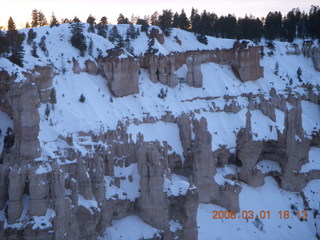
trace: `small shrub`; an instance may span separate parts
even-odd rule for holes
[[[206,36],[202,34],[197,34],[196,37],[199,42],[206,45],[208,44],[208,41]]]
[[[279,74],[279,63],[277,62],[276,61],[275,66],[274,74],[277,75]]]
[[[84,95],[82,94],[81,93],[79,100],[80,102],[84,103],[86,99]]]
[[[167,95],[168,90],[167,89],[165,90],[162,88],[161,87],[160,93],[158,95],[159,98],[164,99],[168,96]]]
[[[50,111],[49,104],[46,104],[45,115],[46,120],[48,120],[50,113]]]

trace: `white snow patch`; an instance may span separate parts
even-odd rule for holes
[[[262,160],[256,164],[256,169],[260,170],[262,174],[265,174],[271,172],[276,172],[281,173],[281,168],[279,164],[279,163],[276,162],[271,160]]]
[[[163,187],[165,193],[166,192],[168,196],[176,196],[185,195],[190,185],[186,177],[180,175],[173,174],[172,173],[171,180],[166,177],[164,179],[164,183]],[[191,187],[194,188],[194,187],[195,186]]]
[[[114,177],[106,176],[105,176],[106,198],[109,199],[120,199],[125,200],[123,199],[128,199],[131,201],[135,201],[140,195],[140,177],[138,171],[137,164],[135,163],[133,164],[132,164],[127,167],[123,167],[115,166],[114,169],[114,173],[115,177],[121,177],[126,179],[120,179],[120,188],[114,185]],[[132,181],[131,183],[128,176],[132,176]]]
[[[316,147],[311,147],[309,151],[309,162],[302,165],[300,173],[306,173],[312,170],[320,170],[320,148]]]
[[[307,101],[303,101],[305,100],[301,101],[302,113],[302,125],[305,132],[305,136],[309,138],[312,134],[313,131],[319,131],[320,129],[320,105]]]
[[[128,216],[122,219],[112,221],[112,226],[108,227],[106,231],[105,232],[105,236],[101,239],[117,240],[121,239],[122,240],[131,240],[150,239],[154,237],[160,237],[160,230],[157,229],[152,227],[144,222],[143,221],[140,217],[131,215],[133,216]]]
[[[90,200],[86,200],[82,195],[78,194],[78,206],[81,206],[85,208],[90,211],[91,214],[95,213],[94,212],[94,210],[96,210],[100,211],[99,207],[98,209],[98,204],[96,200],[94,199]]]
[[[170,231],[172,232],[176,232],[178,230],[182,230],[183,228],[179,221],[180,220],[173,221],[175,220],[170,220],[169,223]]]
[[[172,147],[172,151],[168,152],[171,153],[175,152],[181,156],[183,156],[183,150],[179,135],[179,129],[177,124],[171,123],[167,123],[160,121],[159,122],[153,123],[145,123],[137,125],[132,124],[128,127],[127,132],[132,135],[133,140],[136,142],[137,140],[137,136],[139,132],[144,135],[144,140],[147,141],[157,141],[157,140],[161,143],[165,141]]]

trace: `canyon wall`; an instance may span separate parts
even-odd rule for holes
[[[87,132],[79,132],[67,137],[59,136],[65,147],[58,150],[54,159],[42,157],[38,138],[39,132],[40,116],[38,110],[40,103],[48,103],[54,74],[52,66],[34,68],[33,73],[26,74],[26,81],[22,83],[15,83],[10,79],[15,77],[1,71],[0,92],[1,110],[12,116],[14,127],[15,145],[8,145],[0,166],[0,210],[4,209],[4,221],[0,221],[0,238],[5,240],[20,239],[41,240],[56,239],[97,239],[114,220],[118,220],[130,215],[137,215],[151,226],[160,230],[159,236],[155,236],[151,239],[197,239],[197,209],[199,203],[213,203],[231,210],[239,211],[239,195],[241,191],[240,180],[254,187],[263,185],[265,176],[274,176],[284,190],[299,192],[311,180],[320,178],[320,171],[298,173],[302,165],[306,163],[310,146],[320,146],[319,139],[310,140],[304,137],[301,116],[301,100],[308,101],[319,104],[320,96],[311,89],[308,94],[296,95],[280,95],[273,88],[268,98],[261,94],[256,95],[248,94],[244,95],[248,102],[245,126],[236,135],[236,150],[232,152],[224,146],[215,151],[211,148],[213,136],[208,129],[208,120],[204,118],[196,119],[193,113],[164,116],[162,120],[177,125],[183,150],[182,156],[170,150],[171,146],[155,141],[145,141],[144,136],[140,134],[135,142],[127,131],[129,122],[120,122],[115,130],[106,130],[99,133]],[[117,97],[139,93],[138,72],[140,68],[148,69],[151,81],[174,87],[181,81],[198,88],[202,86],[201,64],[209,62],[230,65],[241,81],[255,80],[263,76],[263,70],[259,62],[258,47],[248,47],[244,45],[235,45],[233,49],[196,52],[174,53],[168,56],[147,55],[138,59],[128,56],[123,58],[117,53],[111,58],[99,59],[98,64],[87,61],[83,70],[74,62],[74,71],[78,72],[85,71],[94,75],[102,73],[111,92]],[[251,125],[251,110],[258,110],[275,121],[277,109],[285,113],[284,132],[278,132],[278,140],[254,140]],[[216,181],[214,177],[218,168],[226,167],[229,163],[241,167],[240,172],[235,172],[226,176],[233,184],[227,181],[223,183]],[[281,165],[282,173],[263,173],[254,167],[263,159],[269,159]],[[121,192],[121,185],[124,180],[128,185],[138,181],[138,189],[133,197]],[[83,154],[75,148],[75,140],[90,139],[89,144],[83,141],[88,154]],[[185,64],[188,70],[185,79],[179,79],[174,72]],[[174,190],[176,174],[182,176],[184,187],[177,192]],[[242,108],[237,106],[225,106],[224,112],[237,114]],[[116,169],[133,168],[129,175],[119,175]],[[140,124],[161,121],[161,119],[140,121],[136,118],[133,122]],[[170,222],[180,223],[181,227],[172,231]],[[259,102],[251,101],[257,97]]]

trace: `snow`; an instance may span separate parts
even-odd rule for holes
[[[91,214],[94,214],[94,210],[96,210],[100,211],[99,207],[98,209],[98,204],[96,200],[95,199],[89,200],[85,199],[81,194],[78,194],[78,206],[81,206],[90,211]]]
[[[256,169],[260,170],[262,174],[265,174],[271,172],[276,172],[281,173],[282,171],[280,166],[277,162],[269,160],[262,160],[257,163],[255,167],[256,167]]]
[[[300,172],[305,173],[306,173],[312,170],[320,170],[320,148],[318,147],[311,147],[309,151],[309,162],[302,165],[301,170]]]
[[[144,135],[144,140],[147,141],[158,141],[161,143],[165,141],[172,147],[172,151],[169,151],[169,153],[175,152],[181,156],[182,156],[183,150],[179,136],[179,129],[177,124],[171,123],[167,123],[160,121],[159,122],[153,123],[148,123],[140,124],[137,126],[133,124],[132,124],[128,127],[127,132],[132,135],[134,142],[136,142],[138,133],[140,133]]]
[[[316,240],[316,231],[315,222],[319,223],[319,219],[315,220],[312,216],[312,212],[308,211],[309,216],[306,221],[301,222],[292,212],[291,205],[295,205],[299,211],[303,211],[304,207],[303,200],[301,196],[295,193],[285,191],[280,189],[273,178],[267,177],[263,186],[255,188],[250,187],[243,183],[241,184],[242,190],[240,193],[240,212],[245,211],[253,211],[255,216],[259,215],[260,211],[270,211],[270,219],[260,219],[261,222],[251,219],[247,219],[238,218],[239,212],[235,219],[212,219],[212,211],[226,211],[226,209],[213,204],[200,204],[198,208],[197,220],[198,228],[198,240],[215,239],[223,240],[226,239],[236,239],[240,240],[253,239],[291,239],[296,240],[305,239]],[[289,210],[291,219],[280,219],[279,211]]]
[[[183,228],[179,221],[177,219],[176,221],[172,220],[170,221],[169,222],[170,231],[172,232],[175,232],[179,230],[182,230]]]
[[[0,111],[0,156],[1,154],[3,149],[4,143],[4,139],[6,135],[7,129],[9,128],[13,129],[13,122],[5,112]]]
[[[224,178],[228,175],[237,175],[237,168],[235,165],[229,164],[231,165],[227,165],[222,168],[216,168],[216,173],[214,176],[214,181],[219,185],[224,186],[226,182],[227,183],[231,185],[235,185],[236,183],[236,182],[226,178]]]
[[[44,174],[52,171],[52,169],[51,165],[47,163],[42,163],[44,164],[39,165],[37,169],[36,170],[36,174]]]
[[[278,126],[276,122],[272,121],[269,117],[265,115],[259,110],[253,110],[255,111],[251,111],[251,123],[253,138],[254,141],[265,140],[276,140],[278,139],[277,132]],[[282,131],[284,127],[283,123],[280,128]]]
[[[172,173],[171,180],[166,177],[164,179],[164,184],[163,189],[164,187],[164,192],[166,192],[168,196],[175,196],[186,195],[188,188],[189,190],[189,185],[190,185],[187,178],[179,175],[173,174]],[[190,188],[194,188],[194,186]]]
[[[320,105],[307,101],[303,101],[305,100],[301,101],[302,113],[302,126],[305,132],[305,136],[309,138],[312,134],[313,131],[319,131],[320,129]]]
[[[205,112],[201,114],[195,116],[199,119],[204,116],[207,120],[208,126],[208,130],[212,136],[212,151],[218,150],[221,146],[226,145],[230,152],[235,152],[236,142],[236,136],[240,129],[245,127],[246,119],[246,111],[245,109],[235,114],[234,113],[218,112],[210,113],[212,112]]]
[[[127,167],[123,167],[115,166],[114,169],[114,173],[115,177],[120,178],[120,185],[119,189],[118,187],[114,185],[114,177],[109,176],[105,176],[106,196],[107,199],[123,199],[121,200],[127,199],[131,201],[135,201],[140,195],[140,177],[138,173],[137,163],[133,163],[135,164],[132,164]],[[132,176],[132,181],[129,180],[129,176]]]
[[[320,197],[320,190],[319,188],[320,184],[320,180],[313,180],[309,182],[303,190],[303,192],[305,196],[309,207],[311,208],[319,211],[320,207],[320,201],[319,203]],[[319,223],[319,215],[318,217],[318,225]]]
[[[103,238],[103,239],[114,240],[133,240],[146,239],[150,239],[154,237],[160,237],[160,231],[157,229],[152,227],[144,222],[141,218],[137,216],[131,215],[119,220],[116,220],[112,221],[112,226],[108,227]]]
[[[56,214],[54,210],[49,208],[48,208],[45,216],[33,216],[33,220],[34,224],[32,227],[33,230],[37,229],[41,229],[52,228],[52,224],[54,217],[55,219]]]

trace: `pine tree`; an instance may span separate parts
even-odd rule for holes
[[[277,75],[279,74],[279,64],[277,61],[275,64],[275,69],[274,74]]]
[[[159,26],[159,14],[156,10],[151,16],[150,20],[151,24],[151,25],[158,26]]]
[[[181,14],[179,16],[179,28],[185,30],[187,30],[188,29],[190,24],[189,20],[186,15],[184,11],[184,9],[182,9]]]
[[[91,57],[93,53],[93,42],[91,37],[90,39],[88,49],[88,53]]]
[[[25,26],[25,28],[30,28],[30,25],[28,21]]]
[[[45,113],[45,119],[48,120],[50,113],[50,111],[49,104],[46,104]]]
[[[83,30],[84,32],[84,27],[83,25],[77,17],[75,17],[71,26],[71,31],[72,35],[71,40],[71,44],[80,51],[80,55],[83,56],[85,55],[85,52],[87,48],[85,34],[84,36]]]
[[[119,24],[129,24],[130,23],[128,18],[124,17],[124,16],[121,12],[117,20],[118,25]]]
[[[84,95],[83,96],[83,92],[80,96],[79,101],[83,103],[84,103],[86,99]]]
[[[88,18],[87,19],[87,23],[89,23],[88,32],[90,32],[94,33],[95,31],[94,27],[95,23],[95,19],[96,21],[95,17],[94,17],[90,14]]]
[[[30,29],[27,34],[27,44],[30,45],[31,45],[31,44],[36,37],[37,35],[36,31],[35,33],[33,29]]]
[[[46,37],[44,36],[42,36],[40,41],[39,44],[40,49],[44,52],[45,56],[48,56],[48,53],[46,45]]]
[[[37,53],[37,46],[36,42],[33,41],[32,43],[32,47],[31,54],[33,57],[38,58],[39,57]]]
[[[107,19],[106,17],[102,17],[99,24],[96,26],[97,30],[97,34],[105,38],[107,37],[107,29],[108,31]]]
[[[302,69],[299,67],[298,66],[297,72],[297,76],[299,80],[299,82],[302,82],[301,75],[302,77]]]
[[[59,23],[55,16],[55,15],[52,11],[51,21],[50,22],[50,26],[51,28],[55,26],[59,26]]]
[[[179,27],[179,15],[176,11],[173,17],[172,27],[177,28]]]
[[[122,39],[121,35],[119,33],[116,25],[115,24],[111,30],[110,29],[108,40],[109,38],[109,41],[113,43],[117,42],[119,43]]]
[[[173,16],[172,15],[172,11],[170,10],[163,10],[162,16],[161,14],[159,17],[159,23],[161,28],[166,36],[170,36],[171,31],[172,21]]]
[[[31,27],[38,27],[38,12],[35,8],[32,12],[31,16],[32,20],[31,23]]]
[[[38,26],[44,26],[48,25],[46,18],[42,11],[38,11]]]
[[[11,54],[8,59],[15,64],[16,64],[21,67],[23,67],[23,59],[24,53],[23,42],[25,38],[25,34],[23,33],[19,33],[16,29],[14,20],[13,20],[11,16],[8,21],[8,30],[6,36],[6,41],[8,45],[8,47],[7,51],[12,53]]]
[[[108,24],[108,20],[106,16],[103,16],[100,21],[101,25],[107,25]]]
[[[134,28],[133,24],[130,24],[129,28],[127,29],[126,36],[128,39],[136,39],[137,37],[135,27]]]
[[[136,24],[139,25],[141,25],[141,31],[143,32],[147,32],[149,26],[148,22],[144,19],[138,19]]]
[[[56,89],[54,88],[52,88],[50,95],[49,101],[52,105],[52,110],[54,110],[54,104],[58,103],[57,102],[56,95]]]
[[[16,31],[16,26],[14,21],[10,15],[10,17],[8,21],[8,31]]]

